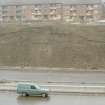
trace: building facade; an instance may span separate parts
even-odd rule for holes
[[[96,21],[102,19],[103,15],[103,10],[101,5],[97,4],[78,4],[80,5],[77,4],[75,5],[64,5],[64,13],[63,11],[64,15],[63,16],[65,21],[69,21],[73,22],[74,21],[85,22],[89,22]]]
[[[99,20],[103,19],[103,8],[101,3],[100,0],[93,0],[96,2],[69,2],[71,1],[64,3],[59,1],[59,3],[57,2],[42,3],[38,3],[34,1],[30,2],[24,2],[20,1],[22,2],[8,2],[3,4],[1,2],[0,7],[0,22],[20,22],[25,21],[23,22],[32,21],[58,21],[75,22],[90,22]]]

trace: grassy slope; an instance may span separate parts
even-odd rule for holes
[[[85,68],[105,68],[105,27],[103,26],[82,26],[76,25],[78,26],[73,25],[55,24],[56,25],[52,24],[47,25],[44,25],[26,26],[12,25],[8,25],[0,26],[0,65],[13,66],[28,66],[55,67],[66,67]]]

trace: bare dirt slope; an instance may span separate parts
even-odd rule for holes
[[[40,25],[36,24],[38,25],[31,25],[33,26],[25,25],[4,25],[0,26],[0,65],[3,66],[27,66],[48,67],[65,67],[84,68],[91,68],[96,69],[101,68],[105,68],[105,26],[91,26],[79,25],[59,24],[54,24]]]

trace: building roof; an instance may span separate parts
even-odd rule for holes
[[[28,4],[26,5],[31,4],[43,4],[54,3],[58,3],[71,4],[97,4],[101,2],[101,0],[0,0],[0,5],[19,5]]]

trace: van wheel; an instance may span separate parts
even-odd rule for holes
[[[48,97],[48,94],[44,93],[43,92],[42,97]]]
[[[30,95],[26,93],[26,96],[28,96]]]
[[[22,93],[22,96],[30,96],[26,93]]]

